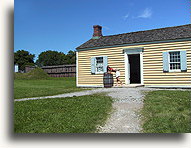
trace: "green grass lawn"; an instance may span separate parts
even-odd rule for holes
[[[191,92],[189,91],[174,91],[160,90],[162,91],[157,91],[149,92],[144,100],[144,106],[142,112],[143,118],[144,116],[143,123],[143,132],[146,133],[187,133],[191,132],[191,101]]]
[[[103,125],[108,116],[108,115],[112,108],[112,100],[110,97],[99,94],[95,95],[67,98],[45,99],[41,100],[23,101],[19,102],[15,102],[14,107],[14,129],[15,133],[91,133],[96,132],[97,125]]]
[[[14,97],[15,99],[31,97],[36,97],[53,95],[65,93],[69,93],[71,92],[83,90],[82,88],[77,88],[75,78],[69,77],[65,77],[60,78],[56,78],[40,79],[33,79],[29,80],[15,79],[14,82]]]

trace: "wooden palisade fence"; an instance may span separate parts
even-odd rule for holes
[[[49,75],[52,77],[76,77],[76,64],[72,64],[68,65],[64,65],[50,66],[45,66],[39,68],[41,68]],[[28,72],[35,68],[34,66],[26,66],[25,68],[25,72]]]

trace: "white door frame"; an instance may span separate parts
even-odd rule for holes
[[[130,51],[132,49],[129,49],[129,51],[127,49],[124,53],[125,61],[125,84],[128,84],[126,85],[130,84],[130,67],[128,55],[136,54],[140,54],[140,71],[141,81],[141,85],[144,85],[143,72],[143,51],[142,50],[133,52]]]

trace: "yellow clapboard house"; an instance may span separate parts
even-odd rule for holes
[[[191,24],[186,25],[178,26],[142,31],[133,32],[115,35],[103,36],[102,33],[102,27],[98,25],[93,26],[94,30],[93,37],[88,41],[76,48],[77,52],[76,57],[76,61],[77,67],[76,71],[77,87],[103,87],[103,73],[106,72],[106,68],[109,64],[110,67],[120,69],[121,76],[121,80],[127,85],[136,84],[140,84],[146,87],[177,87],[191,88]]]

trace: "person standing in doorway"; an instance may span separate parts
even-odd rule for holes
[[[120,70],[118,69],[116,69],[116,77],[117,83],[116,85],[117,87],[119,82],[122,86],[123,85],[122,81],[120,79]]]

